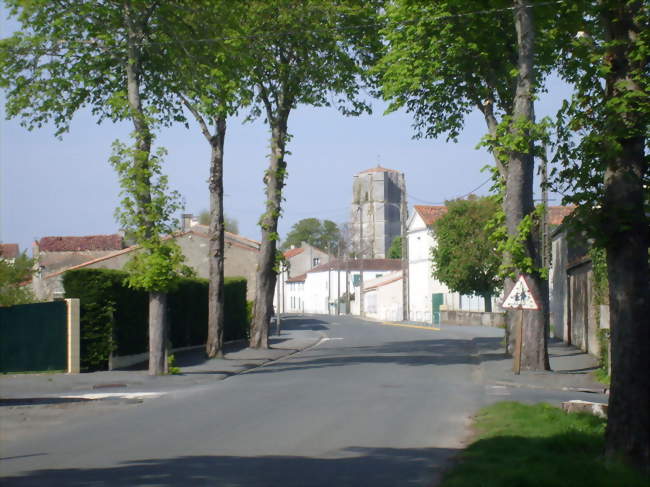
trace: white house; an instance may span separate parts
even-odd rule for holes
[[[401,321],[403,316],[403,292],[402,271],[396,271],[375,279],[364,284],[365,315],[372,318],[388,321]]]
[[[433,277],[430,249],[435,245],[435,238],[431,228],[435,221],[447,213],[446,206],[437,206],[415,205],[414,210],[407,223],[407,231],[409,266],[408,286],[409,290],[409,316],[412,321],[432,322],[432,311],[439,311],[441,305],[448,310],[477,311],[485,311],[483,297],[462,295],[452,292],[443,284]],[[496,309],[496,299],[493,299],[493,309]]]
[[[348,295],[350,305],[349,314],[360,315],[360,295],[359,291],[362,281],[365,289],[366,283],[401,269],[401,259],[337,259],[316,267],[307,272],[305,278],[302,297],[296,294],[295,299],[301,299],[304,304],[303,311],[307,313],[324,314],[337,314],[337,302],[342,315],[347,311]]]

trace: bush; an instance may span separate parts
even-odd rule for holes
[[[148,350],[148,293],[128,288],[124,283],[127,275],[124,271],[101,269],[81,269],[66,272],[62,278],[67,297],[79,298],[81,307],[81,368],[93,370],[106,369],[111,352],[117,356],[143,353]],[[208,307],[208,280],[181,278],[176,290],[168,294],[168,314],[169,336],[172,348],[205,344],[207,335]],[[225,278],[225,301],[224,340],[233,340],[247,337],[248,327],[246,301],[246,278]]]

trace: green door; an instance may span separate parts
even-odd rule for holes
[[[432,293],[432,325],[440,325],[440,308],[444,301],[443,293]]]

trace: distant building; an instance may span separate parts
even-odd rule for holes
[[[72,236],[47,236],[33,243],[33,257],[41,275],[46,275],[109,255],[125,248],[123,238],[120,234],[112,234],[108,235]]]
[[[8,244],[0,244],[0,259],[12,262],[20,255],[19,245],[14,243],[10,243]]]
[[[352,252],[359,257],[370,258],[386,258],[391,244],[394,238],[401,235],[401,206],[405,197],[405,181],[404,174],[398,171],[377,166],[354,175],[351,214]]]

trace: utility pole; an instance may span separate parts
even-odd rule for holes
[[[331,298],[331,244],[328,244],[327,250],[328,256],[328,286],[327,309],[327,314],[330,315],[331,313],[331,308],[330,304]]]
[[[407,220],[408,214],[406,192],[405,177],[402,176],[400,187],[401,193],[401,241],[402,287],[403,317],[402,317],[403,321],[409,321],[409,266],[408,251],[407,228]]]
[[[363,275],[364,267],[364,256],[363,233],[363,210],[361,202],[359,207],[360,213],[360,247],[359,251],[360,255],[360,271],[359,294],[359,301],[360,317],[364,317],[364,297],[363,293],[364,281]]]
[[[340,272],[341,264],[340,260],[341,256],[341,246],[342,244],[340,240],[337,251],[337,288],[336,311],[336,316],[340,315]]]

